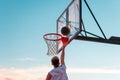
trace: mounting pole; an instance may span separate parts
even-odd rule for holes
[[[82,31],[82,0],[79,0],[79,10],[80,8],[79,13],[80,13],[79,16],[79,20],[80,32]]]
[[[84,0],[85,3],[90,12],[96,23],[103,35],[106,40],[107,38],[106,37],[99,24],[93,13],[88,4],[86,0]]]

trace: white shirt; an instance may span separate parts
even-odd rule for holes
[[[68,78],[66,72],[66,68],[65,64],[62,64],[62,65],[56,68],[55,68],[48,73],[52,75],[52,76],[51,80],[68,80]]]

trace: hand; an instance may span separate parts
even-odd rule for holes
[[[68,44],[69,38],[65,37],[62,37],[62,39],[63,47],[64,47]]]

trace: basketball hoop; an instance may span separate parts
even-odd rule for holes
[[[60,34],[54,33],[47,33],[49,34],[45,34],[43,37],[45,40],[48,47],[48,50],[47,55],[55,55],[59,53],[58,50],[58,48],[61,42],[62,42],[61,39],[62,41],[62,36]]]

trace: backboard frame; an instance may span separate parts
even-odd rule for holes
[[[66,14],[65,17],[65,21],[66,25],[65,26],[69,27],[71,21],[69,19],[70,15],[69,17],[70,14],[68,13],[70,13],[69,8],[74,5],[75,5],[75,1],[77,2],[78,1],[78,6],[76,3],[76,5],[78,9],[78,16],[79,14],[78,19],[79,19],[77,28],[76,32],[75,32],[72,34],[70,34],[69,40],[68,44],[69,43],[78,36],[78,35],[82,30],[82,0],[73,0],[72,1],[62,13],[58,18],[56,22],[57,26],[57,30],[56,30],[58,34],[60,34],[59,27],[59,25],[58,25],[60,21],[61,17],[65,16],[63,15]],[[62,46],[60,46],[58,50],[59,50],[59,53],[62,49]],[[76,15],[75,13],[74,15]],[[64,26],[63,25],[63,27],[64,27]],[[76,27],[76,26],[75,25],[75,27]],[[72,32],[71,31],[71,33],[72,33]],[[68,34],[68,36],[69,36],[69,35]],[[72,36],[71,37],[71,35],[72,35]]]
[[[75,33],[73,37],[69,40],[69,44],[73,39],[80,40],[88,41],[97,42],[104,43],[115,44],[120,45],[120,37],[114,36],[109,37],[111,38],[107,38],[102,29],[100,25],[92,11],[89,5],[86,0],[78,0],[79,2],[79,31]],[[82,16],[82,2],[84,2],[88,9],[95,22],[96,23],[98,28],[102,35],[103,36],[100,36],[91,32],[85,30],[85,26],[82,18],[83,14]],[[59,17],[57,20],[57,24],[56,22],[57,26],[57,34],[58,32],[58,21],[69,7],[73,4],[74,1],[78,1],[76,0],[72,0],[72,1],[68,6]],[[66,27],[69,23],[70,22],[66,21],[67,25],[66,23]],[[58,50],[61,51],[61,49]],[[92,36],[87,36],[90,35]],[[67,18],[69,18],[68,16]]]

